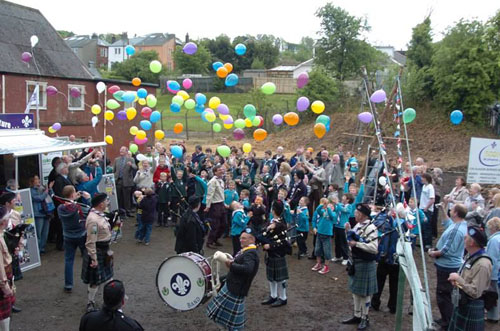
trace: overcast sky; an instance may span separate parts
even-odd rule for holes
[[[56,29],[72,31],[78,34],[129,32],[129,36],[158,32],[174,33],[182,40],[187,32],[192,39],[207,37],[212,38],[223,33],[233,38],[238,35],[272,34],[291,42],[299,42],[302,36],[310,36],[316,38],[320,25],[319,19],[315,17],[315,11],[329,1],[321,0],[182,0],[175,1],[169,0],[133,0],[110,1],[100,0],[70,1],[66,0],[10,0],[16,3],[39,9]],[[360,17],[365,16],[372,29],[366,36],[369,42],[375,45],[391,45],[404,50],[411,37],[412,28],[423,20],[426,15],[432,11],[432,24],[435,40],[440,39],[443,31],[455,22],[462,18],[470,19],[474,18],[484,21],[493,16],[500,7],[498,0],[413,0],[333,0],[333,4],[346,10],[352,15]]]

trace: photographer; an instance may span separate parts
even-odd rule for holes
[[[100,163],[97,161],[92,162],[95,166],[96,171],[96,175],[94,179],[90,180],[90,177],[86,173],[82,172],[78,173],[76,177],[78,183],[77,186],[78,191],[84,191],[89,193],[91,199],[94,195],[98,193],[98,186],[102,178],[103,174],[102,168],[100,167]],[[83,201],[87,204],[91,203],[88,199],[87,201]]]

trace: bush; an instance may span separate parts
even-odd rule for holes
[[[316,100],[320,100],[324,102],[327,110],[333,108],[337,103],[340,95],[341,87],[341,83],[336,79],[329,75],[324,68],[316,66],[309,74],[309,83],[303,88],[298,90],[297,93],[298,97],[304,96],[308,98],[312,104]],[[303,114],[307,116],[316,115],[312,112],[308,111],[303,113]]]

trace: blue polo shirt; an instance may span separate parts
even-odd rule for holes
[[[487,253],[490,257],[492,259],[493,265],[491,276],[491,280],[498,280],[499,271],[500,265],[500,232],[496,232],[489,238],[486,251]]]
[[[453,223],[450,218],[443,222],[443,224],[446,228],[438,242],[436,247],[443,254],[435,260],[435,266],[448,269],[459,269],[463,262],[464,250],[464,239],[467,232],[467,221],[462,221],[457,223]]]

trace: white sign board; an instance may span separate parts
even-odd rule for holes
[[[53,158],[58,157],[62,157],[63,153],[60,151],[56,151],[58,152],[52,152],[44,154],[40,154],[41,175],[41,179],[44,186],[47,186],[48,178],[49,175],[52,169],[52,165],[51,163]]]
[[[119,209],[118,204],[117,193],[115,183],[114,175],[112,174],[106,174],[108,175],[104,175],[99,183],[98,187],[98,191],[107,194],[109,199],[109,211],[114,211]]]
[[[500,184],[500,140],[496,139],[475,138],[471,138],[468,169],[467,178],[467,183],[492,184]]]

